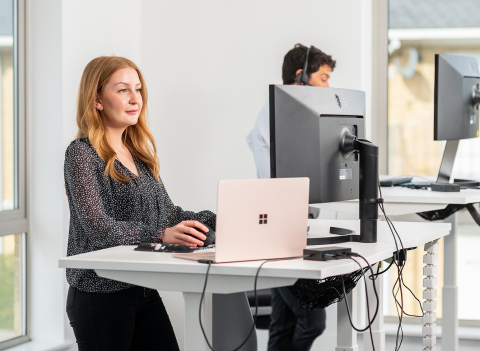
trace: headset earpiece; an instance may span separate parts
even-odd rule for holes
[[[307,74],[303,71],[296,76],[296,81],[298,85],[308,85],[309,78]]]
[[[309,54],[310,50],[313,47],[311,47],[307,49],[307,51],[306,56],[302,71],[301,73],[297,74],[296,79],[297,84],[300,85],[311,85],[307,82],[309,82],[309,77],[307,73],[308,63]]]

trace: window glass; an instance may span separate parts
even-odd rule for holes
[[[19,217],[19,211],[11,211],[19,209],[18,199],[19,187],[19,164],[24,155],[19,155],[18,141],[20,120],[18,112],[19,88],[17,84],[19,75],[18,54],[18,27],[17,12],[18,4],[16,0],[0,0],[0,349],[27,341],[26,340],[25,269],[25,234],[12,234],[25,231],[25,225],[21,224],[26,218]],[[12,233],[6,231],[5,221],[9,223]]]
[[[23,248],[23,235],[19,234],[13,234],[0,237],[0,342],[17,337],[21,336],[25,334],[24,321],[24,296],[23,285],[24,277],[23,271],[24,265]]]
[[[389,9],[388,123],[388,171],[389,175],[437,176],[443,154],[445,141],[433,141],[434,109],[435,54],[450,54],[474,57],[480,62],[480,23],[474,14],[480,11],[480,1],[434,0],[389,0]],[[459,319],[467,320],[471,319],[480,320],[480,306],[468,304],[468,294],[471,284],[471,277],[480,266],[480,262],[474,248],[476,239],[480,234],[480,228],[468,222],[469,216],[459,216],[457,257],[459,297],[458,312]],[[480,138],[460,141],[452,177],[480,180]],[[404,272],[405,283],[422,302],[422,285],[423,276],[422,267],[423,246],[414,251],[409,251],[409,259]],[[391,290],[397,278],[393,269],[385,278],[385,294],[389,296],[385,308],[385,314],[395,316],[396,312]],[[437,316],[441,318],[442,312],[443,260],[443,239],[440,245],[438,266],[437,303]],[[420,309],[415,299],[404,288],[405,312],[418,315]]]
[[[15,199],[16,189],[16,174],[15,149],[16,145],[15,126],[14,59],[14,21],[13,0],[0,0],[0,211],[5,210],[11,210],[17,207]]]

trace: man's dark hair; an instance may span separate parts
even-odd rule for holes
[[[293,49],[292,49],[285,55],[282,70],[282,74],[283,84],[295,84],[296,72],[299,69],[303,69],[304,64],[308,47],[301,44],[296,44]],[[307,70],[307,74],[309,75],[316,72],[324,65],[329,65],[332,71],[335,69],[336,61],[332,59],[331,55],[326,54],[317,48],[312,46],[309,54]]]

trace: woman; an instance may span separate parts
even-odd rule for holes
[[[133,245],[143,242],[157,242],[182,244],[194,247],[203,245],[204,235],[196,229],[208,231],[207,225],[215,229],[215,215],[208,210],[199,213],[187,212],[173,205],[159,177],[159,166],[154,139],[146,124],[147,91],[141,71],[133,62],[124,57],[97,57],[87,65],[82,76],[78,95],[77,118],[78,132],[77,137],[66,150],[64,170],[65,182],[70,211],[70,225],[67,256],[123,245]],[[67,280],[70,285],[67,298],[67,313],[78,344],[79,351],[90,350],[179,350],[168,315],[157,291],[99,277],[93,270],[77,269],[67,269]]]

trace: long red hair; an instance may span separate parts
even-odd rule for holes
[[[159,182],[159,162],[154,138],[147,125],[147,88],[141,71],[132,61],[122,57],[112,56],[103,56],[94,59],[88,63],[83,72],[78,93],[77,114],[76,119],[78,127],[77,138],[87,137],[99,155],[106,163],[104,175],[109,175],[118,182],[128,182],[132,179],[123,175],[113,166],[117,155],[110,145],[106,131],[100,113],[95,107],[94,103],[97,96],[102,96],[106,84],[114,73],[120,69],[131,68],[136,70],[142,86],[141,93],[143,104],[137,123],[126,128],[122,136],[125,146],[136,156],[146,164]]]

